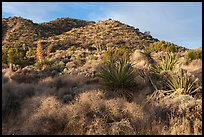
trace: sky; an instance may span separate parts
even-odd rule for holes
[[[140,29],[141,32],[150,31],[150,34],[155,38],[162,40],[168,41],[187,48],[197,48],[202,47],[202,2],[2,2],[2,17],[5,18],[15,16],[20,16],[24,18],[29,19],[36,23],[48,22],[57,18],[66,17],[81,19],[86,20],[98,21],[105,20],[110,18]]]

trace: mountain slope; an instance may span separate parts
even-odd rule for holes
[[[9,18],[3,18],[2,21],[2,34],[3,46],[9,47],[22,45],[23,43],[26,45],[31,46],[33,43],[35,41],[46,38],[51,36],[58,35],[64,32],[71,30],[71,29],[88,25],[90,23],[94,23],[90,21],[79,20],[77,19],[65,18],[61,18],[48,22],[39,24],[35,23],[34,23],[30,20],[19,17],[11,17]]]
[[[75,28],[69,31],[57,36],[50,37],[44,41],[50,44],[50,43],[54,43],[61,47],[69,47],[73,45],[82,47],[84,48],[93,47],[97,48],[98,47],[102,48],[102,49],[107,47],[105,46],[123,46],[131,48],[134,47],[143,48],[141,47],[145,44],[153,43],[159,40],[151,37],[153,36],[147,35],[139,31],[139,29],[135,29],[135,28],[119,22],[114,20],[108,19],[110,20],[101,21],[79,28]]]

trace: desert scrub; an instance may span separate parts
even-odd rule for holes
[[[9,48],[6,48],[2,47],[2,63],[3,63],[7,64],[8,62],[8,52]]]
[[[85,58],[77,57],[75,61],[75,63],[77,66],[81,66],[85,64],[86,63],[86,59]]]
[[[70,46],[72,47],[68,48],[68,50],[73,52],[77,50],[76,46]]]
[[[36,58],[36,47],[32,47],[31,49],[30,47],[26,53],[26,57],[29,58]]]
[[[54,62],[54,61],[46,58],[42,60],[35,63],[34,66],[36,69],[43,69],[47,67],[51,67]]]
[[[65,67],[65,63],[63,61],[59,61],[61,62],[53,63],[53,64],[50,68],[52,69],[50,70],[54,70],[58,72],[64,71],[63,70]]]
[[[159,41],[157,42],[151,43],[149,46],[149,50],[152,52],[157,52],[161,51],[168,52],[177,52],[178,51],[180,47],[172,43],[164,41]]]
[[[189,62],[196,59],[202,59],[202,48],[201,48],[197,50],[189,50],[185,53],[185,57],[188,62]]]
[[[129,60],[130,54],[130,53],[127,49],[121,48],[117,48],[115,49],[110,49],[106,51],[105,52],[103,56],[102,61],[105,62],[109,60],[111,60],[115,62],[116,61],[120,58],[126,58],[124,59]]]

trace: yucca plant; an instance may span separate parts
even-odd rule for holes
[[[161,62],[157,64],[152,65],[150,68],[150,73],[151,73],[158,76],[161,75],[162,72],[168,71],[170,70],[171,71],[175,69],[175,66],[178,61],[178,59],[175,54],[171,53],[169,55],[169,52],[166,56],[162,57],[161,58]]]
[[[142,52],[146,57],[151,58],[151,53],[153,52],[151,52],[149,47],[145,46],[144,45],[143,52]]]
[[[116,61],[112,60],[111,59],[106,61],[101,67],[101,70],[98,76],[102,84],[109,88],[114,89],[127,89],[132,87],[134,83],[134,79],[133,74],[134,70],[131,64],[130,65],[125,57],[122,57],[122,58]]]
[[[181,93],[177,93],[180,94],[195,95],[197,92],[201,90],[201,86],[199,86],[198,79],[191,75],[187,73],[188,72],[183,70],[183,69],[181,69],[176,73],[172,73],[166,81],[167,87],[175,94],[177,94],[176,92],[180,92]]]

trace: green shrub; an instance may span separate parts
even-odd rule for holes
[[[71,51],[76,51],[77,47],[76,49],[76,46],[72,46],[68,49]]]
[[[105,62],[109,61],[109,60],[114,62],[121,58],[127,58],[125,59],[129,60],[130,53],[127,49],[123,48],[117,48],[113,50],[111,50],[111,49],[106,51],[103,56],[103,57],[102,61]]]
[[[132,65],[128,63],[127,59],[125,57],[121,57],[123,58],[116,60],[118,61],[112,60],[108,60],[106,63],[105,61],[101,67],[101,70],[98,76],[102,84],[111,89],[119,89],[123,88],[127,89],[132,87],[134,83],[134,79],[133,74],[134,71]]]
[[[25,65],[26,67],[25,61],[26,63],[26,55],[25,57],[26,53],[26,50],[25,50],[18,48],[10,48],[8,51],[8,55],[7,53],[8,57],[8,63],[11,63],[19,65],[24,67]]]
[[[77,57],[75,61],[75,62],[77,66],[81,66],[85,64],[86,60],[87,59],[83,58]]]
[[[150,52],[157,52],[161,51],[168,52],[177,52],[179,50],[179,46],[176,45],[172,43],[164,41],[160,41],[152,43],[149,45],[149,47]]]
[[[54,63],[53,67],[52,67],[55,71],[59,72],[63,71],[64,67],[65,67],[65,63],[61,61],[58,63]]]
[[[34,65],[34,67],[38,69],[42,69],[47,67],[51,67],[53,65],[54,61],[46,58],[41,61],[36,62]]]
[[[197,59],[202,59],[202,49],[197,49],[199,50],[188,50],[185,54],[185,58],[188,60],[186,61],[191,61]]]
[[[8,50],[10,49],[6,48],[2,48],[2,63],[8,64]]]
[[[29,48],[27,52],[26,53],[26,57],[29,58],[36,58],[36,47],[32,47],[34,48]]]

